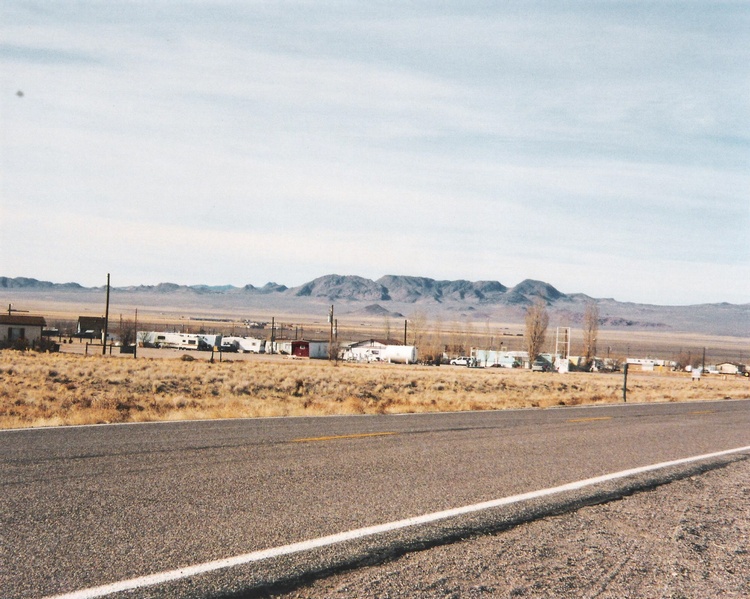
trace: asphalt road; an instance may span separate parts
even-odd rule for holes
[[[0,594],[4,597],[39,597],[56,595],[397,520],[555,486],[626,469],[750,445],[750,401],[725,401],[446,414],[183,422],[25,430],[0,432]],[[336,571],[451,538],[504,527],[579,502],[594,502],[629,487],[655,485],[664,477],[679,477],[684,467],[512,508],[495,510],[295,555],[272,559],[121,593],[117,597],[241,597],[262,595],[269,588],[296,584],[311,572]]]

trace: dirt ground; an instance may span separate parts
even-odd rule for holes
[[[581,508],[576,511],[531,522],[503,532],[409,554],[385,564],[338,574],[281,596],[298,598],[399,597],[449,598],[497,597],[676,598],[750,597],[750,460],[746,460],[602,505]]]

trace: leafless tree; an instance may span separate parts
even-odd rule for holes
[[[530,362],[534,361],[541,351],[545,342],[547,329],[549,322],[549,317],[544,300],[540,298],[527,308],[525,322],[525,338]]]
[[[449,346],[449,350],[451,354],[462,353],[460,336],[460,326],[458,322],[454,320],[450,323]]]
[[[431,331],[427,345],[427,352],[425,355],[425,360],[432,364],[440,365],[445,347],[443,339],[443,323],[442,318],[439,314],[435,317],[435,321]]]
[[[599,323],[599,307],[594,301],[587,303],[584,313],[583,320],[584,356],[587,369],[591,367],[591,361],[595,358],[597,349],[596,347]]]
[[[409,322],[413,339],[413,345],[419,350],[420,347],[427,329],[427,318],[425,313],[420,310],[416,310],[413,314]]]
[[[466,315],[464,322],[463,341],[462,339],[463,353],[468,356],[472,346],[472,342],[474,337],[474,328],[473,323],[470,317]]]
[[[120,341],[123,346],[128,346],[135,342],[135,338],[136,334],[134,322],[132,320],[122,319],[121,317],[119,325],[119,335]]]
[[[392,329],[391,317],[389,313],[384,313],[383,317],[384,339],[386,343],[389,343],[391,338],[391,327]]]

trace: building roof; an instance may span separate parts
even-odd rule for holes
[[[47,325],[44,317],[40,316],[23,315],[13,314],[0,314],[0,324],[7,325],[39,326],[43,327]]]
[[[348,344],[348,347],[353,348],[363,347],[382,348],[386,347],[389,344],[384,341],[373,339],[358,341]]]

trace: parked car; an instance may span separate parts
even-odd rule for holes
[[[468,366],[469,362],[470,362],[470,358],[465,356],[460,356],[449,361],[451,365],[455,365]]]
[[[532,371],[545,372],[549,372],[553,371],[553,366],[546,360],[542,358],[537,358],[532,364],[531,369]]]

